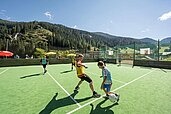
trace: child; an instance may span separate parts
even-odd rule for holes
[[[85,68],[86,68],[88,67],[83,64],[82,63],[83,57],[85,57],[81,54],[79,54],[76,58],[75,65],[77,73],[78,78],[80,78],[80,80],[76,87],[75,86],[75,90],[78,90],[80,85],[81,85],[84,80],[88,82],[91,90],[93,94],[93,97],[97,97],[97,98],[101,96],[101,95],[97,93],[94,89],[93,82],[91,78],[87,75],[85,74],[84,69]]]
[[[101,70],[102,68],[102,76],[100,77],[103,77],[103,81],[101,85],[101,89],[103,89],[106,95],[106,98],[108,98],[109,94],[113,92],[110,92],[110,91],[112,84],[112,79],[110,71],[108,70],[103,61],[99,61],[98,64],[98,66]],[[117,95],[116,92],[115,94]]]
[[[118,66],[121,66],[121,55],[119,55],[118,60],[119,63]]]
[[[47,63],[48,65],[48,59],[47,59],[45,54],[41,60],[40,59],[40,64],[42,64],[44,71],[43,75],[44,74],[47,72],[46,67]]]
[[[75,66],[75,60],[73,56],[71,58],[71,70],[73,70],[73,66]]]

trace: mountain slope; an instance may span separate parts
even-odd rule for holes
[[[71,28],[58,24],[54,24],[47,22],[40,22],[36,21],[28,22],[18,22],[8,21],[0,19],[0,50],[6,50],[7,47],[9,49],[8,50],[20,55],[25,55],[26,53],[30,55],[34,53],[35,48],[41,48],[47,51],[53,49],[62,49],[60,48],[67,49],[76,49],[81,51],[82,50],[89,50],[93,48],[96,49],[100,49],[100,47],[105,46],[111,47],[128,45],[133,44],[133,43],[146,45],[147,44],[142,42],[156,42],[151,39],[140,39],[142,40],[127,37],[123,37],[110,35],[105,33],[97,32],[89,32],[81,30],[79,30]]]
[[[171,44],[171,37],[169,37],[161,40],[161,44]]]
[[[111,35],[105,33],[99,32],[94,32],[94,34],[102,36],[106,38],[108,38],[112,40],[115,40],[117,43],[117,45],[124,45],[133,44],[134,42],[138,44],[141,43],[143,43],[138,39],[128,37],[124,37]]]
[[[157,42],[157,41],[151,38],[144,38],[142,39],[139,40],[145,43],[147,43],[156,44]]]

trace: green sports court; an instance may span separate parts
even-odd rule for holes
[[[78,92],[73,91],[79,80],[76,75],[75,69],[71,72],[71,64],[57,64],[53,65],[48,65],[47,67],[48,71],[44,76],[42,66],[38,65],[30,66],[6,67],[0,67],[0,108],[1,114],[63,114],[170,114],[171,110],[171,90],[170,92],[171,84],[171,70],[154,68],[137,67],[137,66],[132,67],[131,65],[123,65],[119,67],[115,64],[107,64],[108,69],[111,71],[113,81],[112,90],[120,94],[120,100],[118,104],[114,104],[108,100],[104,99],[103,97],[97,98],[92,98],[92,94],[88,84],[89,83],[83,82]],[[100,77],[101,71],[97,66],[96,61],[91,63],[86,63],[88,67],[85,71],[93,80],[96,91],[102,95],[105,93],[100,89],[100,87],[102,80]]]

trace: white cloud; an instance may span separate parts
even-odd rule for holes
[[[6,11],[7,10],[0,10],[0,15],[5,15]]]
[[[110,23],[112,24],[113,22],[111,19]]]
[[[11,17],[8,17],[5,19],[10,20],[11,20]]]
[[[157,19],[161,20],[159,21],[164,21],[169,19],[170,17],[171,19],[171,11],[167,13],[165,13]]]
[[[4,10],[0,10],[0,15],[6,15],[4,14],[8,11]]]
[[[49,18],[49,20],[53,20],[53,17],[51,13],[47,11],[47,12],[44,13],[45,16]]]
[[[76,29],[77,27],[77,25],[73,25],[75,26],[72,28]]]
[[[141,31],[141,32],[146,33],[144,32],[149,32],[151,30],[147,28],[146,29]]]
[[[6,10],[1,10],[1,12],[6,12]]]
[[[0,14],[4,19],[9,20],[12,18],[8,16],[7,15],[6,13],[8,12],[5,10],[0,10]]]

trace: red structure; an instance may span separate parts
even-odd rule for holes
[[[0,56],[3,56],[8,57],[13,56],[13,53],[8,51],[0,51]]]

